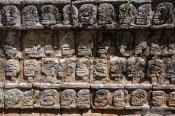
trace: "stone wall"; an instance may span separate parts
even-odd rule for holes
[[[1,0],[0,3],[0,89],[0,115],[5,116],[99,116],[175,116],[175,17],[175,0],[134,0],[130,3],[125,0],[30,0]]]

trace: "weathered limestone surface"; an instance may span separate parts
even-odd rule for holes
[[[175,0],[132,0],[130,3],[125,0],[0,0],[0,116],[174,116],[175,114],[175,20]]]

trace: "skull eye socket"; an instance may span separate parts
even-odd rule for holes
[[[164,16],[168,14],[169,14],[169,10],[166,8],[161,8],[160,11],[160,13]]]

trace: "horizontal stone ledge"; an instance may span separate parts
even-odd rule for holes
[[[30,30],[49,30],[47,29],[52,30],[60,30],[65,29],[65,30],[69,29],[78,30],[152,30],[167,29],[173,30],[175,29],[175,25],[167,26],[150,26],[138,25],[126,28],[122,28],[115,26],[111,28],[111,27],[100,26],[94,27],[74,27],[70,25],[60,25],[56,26],[52,25],[53,26],[37,26],[39,27],[35,26],[32,27],[28,26],[20,27],[16,27],[10,26],[12,27],[5,27],[7,26],[0,27],[0,30],[9,31],[21,31],[25,30],[23,31]]]
[[[89,87],[90,89],[90,84],[86,83],[63,83],[61,86],[61,88],[67,88],[65,89],[69,88],[74,89],[79,89],[84,88],[82,89],[86,88],[88,89]]]
[[[146,110],[150,109],[150,106],[149,105],[146,105],[142,106],[126,106],[123,108],[130,110],[138,110],[139,109]]]
[[[156,90],[167,90],[165,89],[170,90],[175,90],[175,85],[156,85],[158,86],[153,86],[153,89]]]
[[[148,90],[152,89],[152,84],[124,84],[125,89],[135,89],[139,88],[144,89],[148,89]]]
[[[33,88],[40,89],[49,89],[47,88],[52,89],[59,89],[61,85],[62,84],[57,84],[43,83],[34,83],[33,86]]]
[[[4,85],[5,89],[18,88],[24,88],[22,89],[32,88],[32,84],[28,83],[18,83],[20,84],[14,83],[4,83]]]
[[[49,26],[43,27],[45,26],[37,27],[38,26],[34,27],[21,27],[23,28],[19,27],[0,27],[0,30],[7,31],[19,31],[34,30],[48,30],[49,28],[50,32],[52,30],[66,30],[68,29],[73,30],[71,29],[76,30],[159,30],[166,29],[173,30],[175,29],[175,25],[171,26],[154,26],[150,27],[144,26],[137,26],[126,28],[119,28],[116,26],[118,28],[112,28],[100,26],[98,27],[75,27],[63,25],[59,26]]]
[[[98,83],[100,84],[87,83],[81,82],[83,83],[75,83],[77,82],[71,83],[54,84],[52,83],[19,83],[9,82],[5,83],[1,82],[0,84],[0,88],[5,89],[18,88],[25,89],[29,88],[34,89],[58,89],[62,88],[69,89],[82,89],[80,88],[87,89],[120,89],[133,90],[137,89],[152,90],[175,90],[175,85],[160,85],[144,84],[122,84],[106,83]]]
[[[124,87],[124,85],[122,84],[90,84],[91,88],[96,89],[103,89],[101,88],[106,89],[123,89]]]

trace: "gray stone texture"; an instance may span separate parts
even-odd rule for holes
[[[125,0],[0,0],[0,95],[0,115],[5,116],[100,116],[174,116],[175,112],[175,12],[175,0],[132,0],[130,3]]]

